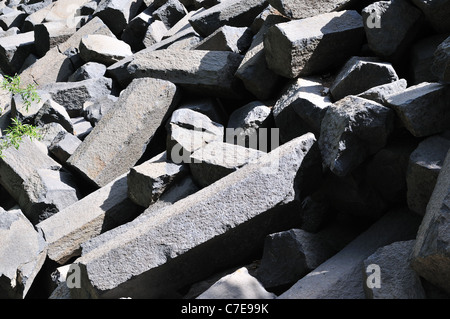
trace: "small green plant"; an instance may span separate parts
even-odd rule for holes
[[[20,121],[18,117],[11,119],[12,123],[4,132],[4,136],[2,136],[0,144],[0,158],[4,157],[3,151],[12,146],[18,149],[22,141],[24,136],[28,136],[31,139],[41,139],[42,137],[39,132],[39,129],[33,125],[29,124],[25,124]],[[32,102],[39,102],[40,98],[36,90],[35,86],[30,84],[25,88],[20,88],[20,77],[16,74],[13,78],[4,74],[4,79],[1,85],[2,88],[7,90],[14,95],[20,95],[26,108],[27,112]]]
[[[21,88],[20,83],[21,79],[17,74],[12,77],[7,75],[3,75],[4,79],[1,85],[2,88],[7,90],[14,95],[20,95],[26,107],[26,111],[28,111],[30,106],[32,102],[39,102],[40,98],[38,94],[34,85],[28,84],[26,88]]]

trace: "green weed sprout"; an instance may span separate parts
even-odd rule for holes
[[[43,137],[39,134],[39,129],[33,125],[29,124],[23,124],[18,117],[11,119],[12,123],[4,132],[5,133],[0,142],[0,158],[4,157],[3,151],[12,146],[18,150],[24,136],[28,136],[31,140],[34,138],[39,140]],[[28,112],[32,102],[39,102],[40,98],[34,85],[30,84],[25,88],[20,88],[20,78],[17,74],[13,77],[4,75],[4,79],[1,84],[2,88],[9,91],[14,95],[20,95]]]

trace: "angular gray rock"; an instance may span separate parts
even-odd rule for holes
[[[109,95],[111,94],[112,86],[112,79],[104,77],[91,79],[75,82],[58,82],[46,85],[40,87],[41,90],[49,94],[54,101],[63,106],[71,117],[76,117],[81,115],[83,110],[83,106],[86,101],[98,98],[102,96]]]
[[[427,20],[438,33],[446,33],[450,32],[450,23],[447,18],[450,13],[450,3],[448,0],[436,1],[412,0],[412,3],[418,7],[424,14]]]
[[[450,288],[449,247],[450,241],[448,229],[450,224],[448,206],[449,208],[450,180],[450,151],[446,157],[430,200],[424,217],[418,231],[416,241],[412,255],[412,266],[417,274],[438,287],[442,288],[446,293],[450,293]]]
[[[135,203],[146,208],[158,200],[163,193],[173,184],[185,176],[188,172],[187,166],[180,164],[175,164],[167,160],[166,152],[165,152],[143,163],[132,168],[131,169],[127,176],[128,190],[128,197]]]
[[[386,145],[389,136],[393,130],[394,126],[394,112],[390,109],[378,103],[365,99],[353,96],[349,96],[329,106],[322,121],[321,131],[319,141],[324,166],[328,167],[333,173],[339,176],[345,176],[362,163],[371,155],[373,155]]]
[[[133,51],[136,52],[141,50],[145,48],[144,40],[147,36],[149,38],[147,43],[154,42],[150,44],[161,41],[163,37],[167,32],[167,28],[162,21],[153,19],[152,15],[155,10],[155,6],[148,6],[144,11],[140,13],[129,22],[125,28],[121,36],[121,40],[129,44]]]
[[[111,30],[119,39],[121,34],[131,19],[135,17],[143,2],[142,0],[101,0],[98,4],[96,9],[93,14],[93,16],[100,18]]]
[[[238,79],[233,76],[235,72],[242,60],[242,56],[238,53],[219,51],[183,50],[168,49],[153,51],[146,49],[135,54],[130,61],[115,63],[108,68],[107,72],[123,86],[125,86],[134,78],[147,77],[151,77],[169,81],[181,86],[191,92],[197,93],[208,96],[231,98],[237,98],[241,97],[243,89],[241,84]]]
[[[101,63],[108,66],[125,58],[132,55],[131,47],[125,42],[112,37],[107,36],[99,34],[95,35],[90,35],[84,36],[81,40],[79,48],[80,56],[85,62],[96,62]]]
[[[71,118],[73,126],[73,133],[78,139],[83,140],[90,134],[93,129],[93,127],[89,121],[87,121],[84,117],[78,116],[80,117]]]
[[[167,0],[164,4],[153,12],[152,16],[163,22],[167,29],[171,28],[180,20],[187,14],[187,10],[181,2],[177,0]]]
[[[13,75],[19,72],[25,60],[32,51],[34,47],[34,32],[27,32],[0,38],[0,67],[3,73]]]
[[[234,144],[260,150],[264,152],[268,152],[272,149],[268,134],[261,133],[264,129],[267,131],[274,126],[274,123],[271,108],[262,102],[258,101],[254,101],[243,106],[232,112],[232,113],[229,117],[225,132],[225,141],[228,143]]]
[[[268,5],[267,0],[251,0],[247,1],[233,0],[224,1],[219,4],[199,13],[192,17],[189,21],[192,26],[201,36],[206,37],[210,35],[219,28],[225,25],[237,27],[242,27],[249,26],[252,22]]]
[[[431,68],[432,73],[437,76],[439,80],[446,83],[450,83],[450,37],[446,38],[437,48],[434,54],[434,59]]]
[[[248,27],[237,27],[223,26],[217,30],[194,47],[194,49],[199,50],[222,51],[229,51],[242,54],[249,48],[252,41],[253,35]]]
[[[327,90],[322,81],[319,77],[299,77],[298,79],[290,81],[283,89],[273,108],[273,114],[276,126],[280,129],[280,138],[283,143],[308,132],[312,132],[319,136],[323,118],[328,108],[332,103],[331,98],[327,95],[323,93]]]
[[[64,42],[69,39],[72,34],[76,32],[76,26],[70,27],[65,23],[59,22],[47,22],[45,23],[37,24],[34,28],[35,50],[38,57],[42,57],[51,49],[59,44]]]
[[[272,299],[276,298],[276,295],[265,290],[259,281],[248,273],[248,269],[246,267],[242,267],[231,274],[224,277],[215,283],[208,289],[196,298],[197,299],[249,299]]]
[[[406,210],[394,210],[389,212],[352,241],[339,252],[316,268],[311,272],[296,283],[289,289],[279,296],[280,299],[365,299],[363,276],[363,262],[379,248],[397,241],[402,241],[414,239],[421,220],[416,216]]]
[[[222,269],[245,259],[260,249],[266,235],[286,228],[293,224],[299,215],[298,199],[306,195],[313,187],[321,173],[320,165],[316,166],[319,154],[314,136],[308,134],[282,146],[276,151],[266,155],[256,165],[248,165],[206,188],[171,205],[137,225],[133,225],[109,241],[91,250],[76,261],[80,267],[83,285],[80,289],[71,290],[73,297],[84,297],[88,296],[106,298],[126,295],[132,298],[144,297],[148,298],[160,296],[207,277],[214,273],[218,266]],[[173,276],[174,272],[178,274],[176,280]],[[185,223],[189,219],[189,226]],[[121,240],[127,238],[126,242]]]
[[[21,210],[17,208],[7,211],[2,208],[0,210],[0,297],[3,299],[24,299],[26,296],[36,276],[44,263],[46,257],[47,247],[45,240],[34,228],[28,219],[23,214]]]
[[[221,124],[225,124],[228,119],[228,115],[224,108],[223,104],[219,99],[208,97],[194,97],[194,98],[183,101],[177,109],[187,108],[192,110],[203,114],[207,116],[214,122]]]
[[[450,147],[450,140],[447,139],[440,136],[431,136],[422,141],[412,153],[409,159],[409,163],[406,177],[407,187],[407,201],[409,209],[420,215],[425,215],[427,205],[433,192],[440,172],[446,156]]]
[[[301,19],[318,15],[324,13],[341,10],[344,6],[353,1],[349,0],[323,0],[315,1],[312,3],[306,0],[269,0],[269,3],[276,9],[286,16],[292,19]]]
[[[84,64],[79,68],[68,78],[68,82],[74,82],[103,77],[105,74],[106,70],[106,66],[103,64],[95,62],[89,62]]]
[[[111,95],[106,95],[92,101],[87,101],[83,106],[83,116],[93,127],[100,121],[102,117],[106,115],[108,111],[114,108],[114,104],[119,99],[115,96]]]
[[[404,79],[400,79],[394,82],[373,87],[355,96],[368,99],[387,106],[387,101],[389,96],[392,95],[403,92],[407,87],[407,81]]]
[[[247,90],[251,92],[257,99],[263,100],[267,100],[273,96],[281,84],[281,77],[268,68],[264,47],[264,38],[270,27],[279,23],[288,22],[287,18],[277,15],[273,15],[267,17],[259,31],[254,37],[250,47],[246,53],[235,75],[243,82]]]
[[[70,156],[74,153],[77,148],[82,142],[79,138],[70,133],[62,131],[63,132],[58,133],[51,143],[48,149],[50,153],[58,159],[61,164],[64,164]]]
[[[1,174],[0,183],[17,202],[28,219],[34,224],[51,216],[66,207],[79,200],[79,194],[74,182],[71,174],[65,171],[61,170],[61,165],[40,151],[38,146],[27,138],[24,138],[21,143],[19,149],[11,147],[3,151],[4,157],[0,159],[0,170]]]
[[[120,177],[103,187],[95,191],[62,210],[57,214],[52,216],[36,225],[37,229],[44,237],[48,245],[48,249],[47,254],[50,259],[60,264],[65,264],[70,258],[81,255],[81,244],[100,234],[132,220],[140,214],[142,210],[128,199],[127,192],[128,189],[126,175]]]
[[[404,127],[415,137],[424,137],[440,133],[447,129],[450,124],[450,112],[448,109],[448,102],[450,98],[450,87],[437,83],[433,83],[423,82],[423,83],[409,87],[402,92],[390,96],[387,101],[388,104],[396,113]]]
[[[189,167],[193,178],[198,185],[202,187],[208,186],[220,179],[248,164],[258,162],[256,161],[266,153],[257,150],[219,141],[212,141],[192,153]]]
[[[278,24],[269,29],[265,37],[264,43],[266,58],[269,68],[276,73],[287,78],[293,78],[315,74],[326,70],[331,67],[344,62],[350,57],[359,54],[364,38],[364,29],[362,19],[358,12],[351,10],[345,10],[340,12],[327,13],[308,18]]]
[[[391,0],[387,1],[379,1],[371,4],[362,10],[362,15],[369,48],[378,56],[386,59],[395,60],[399,59],[412,42],[422,26],[422,19],[423,15],[421,11],[407,0]]]
[[[143,78],[134,80],[120,96],[115,108],[109,111],[95,127],[72,156],[68,159],[67,163],[77,170],[84,177],[98,186],[104,186],[121,175],[129,171],[141,157],[145,147],[159,127],[170,115],[178,100],[177,87],[170,82],[148,78]]]
[[[392,65],[377,58],[357,57],[351,57],[346,63],[339,72],[333,82],[330,88],[330,92],[335,101],[339,100],[349,95],[356,95],[377,86],[394,82],[400,79],[398,76]]]
[[[196,150],[213,141],[223,141],[224,137],[224,130],[223,126],[210,120],[206,115],[187,108],[182,108],[173,112],[171,119],[166,123],[167,137],[166,144],[167,158],[177,164],[183,163],[187,164],[191,162],[191,154]]]
[[[256,276],[265,288],[271,290],[281,287],[285,287],[293,284],[338,252],[337,247],[343,248],[349,241],[346,237],[343,229],[330,229],[332,228],[316,233],[307,232],[301,229],[293,229],[277,233],[271,234],[265,239],[264,250],[260,265],[257,271]],[[327,239],[327,232],[330,237],[335,239],[334,245],[331,244],[329,238]],[[340,246],[335,242],[340,242]]]
[[[425,299],[426,295],[421,283],[420,277],[416,273],[411,266],[411,253],[415,244],[415,240],[399,241],[380,248],[373,254],[364,260],[363,266],[364,282],[371,281],[370,277],[371,273],[366,271],[372,265],[376,265],[380,268],[381,282],[379,287],[370,287],[366,284],[363,285],[367,299]]]
[[[68,133],[73,133],[73,125],[69,115],[64,107],[54,101],[50,99],[45,101],[42,106],[36,114],[34,118],[34,124],[38,126],[42,126],[46,124],[54,122],[61,124]]]

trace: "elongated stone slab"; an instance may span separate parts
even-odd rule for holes
[[[317,143],[313,134],[307,134],[279,147],[262,158],[260,162],[246,166],[219,181],[168,207],[140,223],[132,226],[109,241],[91,250],[76,261],[81,273],[81,288],[70,291],[73,297],[109,298],[119,296],[152,298],[163,296],[167,293],[203,279],[213,274],[218,268],[222,269],[245,259],[262,248],[265,236],[276,230],[288,229],[298,222],[301,212],[300,199],[313,189],[320,178],[321,172]]]
[[[44,237],[48,245],[48,249],[47,253],[49,258],[58,263],[63,264],[73,257],[81,254],[81,244],[98,235],[108,230],[130,221],[143,211],[128,199],[127,193],[128,189],[126,176],[124,175],[105,186],[90,194],[56,214],[36,225],[37,229]]]
[[[137,53],[128,60],[126,59],[118,62],[112,65],[107,69],[107,73],[125,87],[133,78],[150,77],[157,78],[169,81],[179,85],[186,89],[200,94],[227,98],[240,97],[242,94],[242,85],[234,75],[243,58],[240,54],[222,51],[188,50],[184,50],[166,49],[154,51],[146,49]]]
[[[147,144],[163,121],[169,117],[178,100],[177,87],[172,83],[152,78],[134,79],[121,95],[114,108],[109,111],[95,127],[67,161],[67,163],[77,170],[88,180],[100,187],[104,186],[121,175],[128,172],[141,157]]]

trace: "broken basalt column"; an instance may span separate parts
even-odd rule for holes
[[[81,268],[81,289],[72,289],[72,295],[78,297],[108,298],[125,295],[134,298],[142,297],[155,298],[166,294],[211,275],[218,266],[222,269],[248,256],[261,247],[266,235],[295,224],[299,216],[300,208],[298,198],[305,196],[314,188],[322,172],[317,161],[319,154],[313,134],[307,134],[282,146],[277,150],[262,157],[258,163],[246,166],[198,192],[183,199],[136,225],[131,224],[129,228],[109,241],[90,250],[75,262]],[[180,263],[184,264],[183,272],[179,272]],[[174,281],[174,273],[178,277]],[[189,226],[185,223],[189,219]]]
[[[324,71],[331,67],[338,65],[352,56],[358,55],[363,44],[364,34],[363,22],[361,16],[354,9],[340,12],[327,13],[308,18],[278,24],[270,28],[265,37],[264,43],[266,58],[269,68],[276,73],[287,78],[292,78],[316,74]]]
[[[319,144],[322,154],[324,166],[329,168],[333,173],[339,176],[345,176],[366,160],[369,156],[374,154],[386,145],[389,136],[393,130],[394,126],[394,112],[390,109],[378,103],[365,99],[353,96],[349,96],[329,106],[322,121],[321,131],[319,140]]]
[[[231,52],[221,51],[183,50],[168,49],[153,51],[146,49],[135,54],[128,60],[120,61],[112,65],[107,69],[107,73],[115,79],[124,87],[134,78],[149,77],[157,78],[175,83],[180,86],[193,93],[216,97],[233,98],[240,98],[243,93],[243,89],[242,84],[234,75],[243,57],[239,54]]]
[[[27,294],[36,276],[44,263],[46,257],[47,247],[45,240],[34,228],[30,221],[25,217],[20,209],[17,208],[7,211],[0,207],[0,298],[5,299],[23,299]]]
[[[149,78],[143,78],[134,80],[121,95],[115,105],[114,109],[110,110],[95,127],[73,154],[66,162],[89,181],[100,187],[104,186],[128,171],[142,156],[146,146],[158,128],[171,114],[179,96],[176,86],[172,83],[161,80]],[[125,129],[119,129],[126,123]]]

